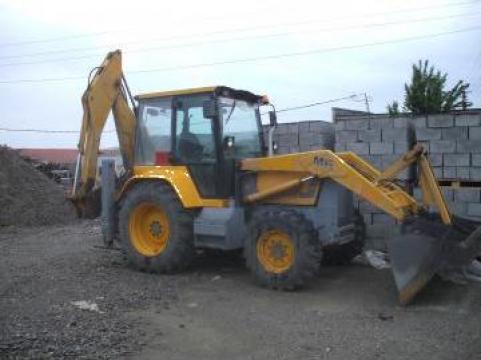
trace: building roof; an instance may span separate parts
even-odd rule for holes
[[[43,148],[25,148],[21,149],[17,149],[22,157],[27,157],[33,160],[41,162],[64,164],[73,164],[77,161],[78,151],[77,149],[61,149],[57,148],[53,149]],[[100,151],[100,156],[104,155],[109,156],[118,156],[120,151],[116,148],[111,148],[109,149],[104,149]]]
[[[36,161],[53,163],[66,164],[75,163],[77,158],[78,153],[78,149],[45,149],[27,148],[22,149],[17,149],[22,157],[27,157],[31,159]]]

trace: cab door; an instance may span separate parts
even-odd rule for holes
[[[187,166],[201,196],[205,198],[217,198],[221,196],[222,182],[221,169],[220,162],[221,154],[219,150],[218,131],[218,127],[214,118],[205,118],[203,108],[204,102],[211,99],[210,95],[205,94],[201,95],[177,96],[174,101],[174,126],[175,130],[174,151],[176,162]]]

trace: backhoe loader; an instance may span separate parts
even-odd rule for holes
[[[100,67],[94,69],[82,98],[84,111],[79,144],[79,156],[72,197],[81,214],[91,213],[100,188],[102,197],[102,226],[105,240],[109,245],[116,238],[131,265],[143,271],[167,273],[181,270],[189,266],[197,248],[229,250],[242,249],[248,267],[259,284],[275,289],[288,290],[303,286],[318,273],[323,255],[335,256],[346,262],[362,250],[365,233],[362,219],[353,207],[353,193],[403,223],[402,234],[389,240],[390,260],[401,303],[407,305],[435,274],[467,264],[479,254],[481,229],[476,223],[451,216],[433,173],[428,156],[419,143],[382,172],[354,153],[319,150],[277,156],[272,138],[276,125],[275,111],[267,97],[223,86],[206,87],[144,94],[132,97],[122,72],[121,52],[117,50],[108,54]],[[100,182],[97,165],[100,137],[110,111],[115,121],[125,172],[118,179],[107,163],[103,165]],[[396,174],[409,166],[416,166],[423,197],[419,202],[395,182]],[[260,112],[269,114],[270,128],[266,142],[263,135]]]

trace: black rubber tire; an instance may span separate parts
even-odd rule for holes
[[[354,257],[362,253],[365,245],[366,232],[366,228],[362,216],[357,215],[355,223],[355,237],[353,241],[340,245],[335,245],[323,248],[323,254],[322,265],[335,266],[346,265],[350,263]]]
[[[160,182],[142,182],[137,184],[127,193],[125,198],[122,202],[119,214],[119,238],[121,247],[125,255],[131,264],[136,268],[142,271],[150,272],[169,273],[180,271],[189,266],[195,254],[195,250],[193,240],[193,216],[188,210],[184,209],[177,196],[168,184]],[[131,213],[138,205],[146,202],[150,202],[164,209],[167,214],[170,227],[170,238],[168,239],[167,246],[163,252],[156,256],[145,256],[139,253],[132,244],[130,240],[129,229],[129,221]]]
[[[318,274],[322,254],[316,231],[311,222],[302,215],[294,210],[281,208],[279,209],[263,209],[257,210],[253,213],[248,225],[248,238],[245,245],[244,254],[247,266],[256,281],[262,286],[278,290],[293,290],[302,287]],[[278,274],[267,271],[257,257],[257,242],[262,232],[277,229],[287,233],[294,243],[295,249],[294,263],[289,269],[282,273]]]

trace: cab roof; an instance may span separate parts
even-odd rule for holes
[[[158,98],[176,96],[189,95],[205,93],[215,93],[216,95],[220,95],[236,97],[240,97],[250,101],[260,101],[263,97],[244,90],[239,90],[224,86],[210,86],[208,87],[202,87],[183,89],[157,92],[142,94],[135,96],[135,100],[142,100]]]

